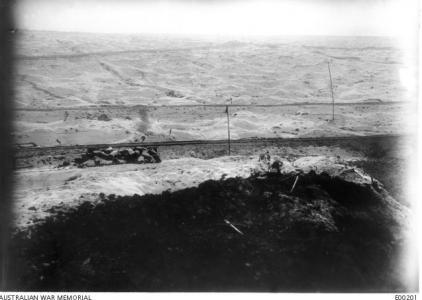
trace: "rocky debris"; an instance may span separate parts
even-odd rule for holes
[[[115,164],[136,163],[140,164],[149,163],[160,163],[161,159],[156,148],[135,147],[131,148],[115,149],[109,147],[105,149],[93,149],[89,148],[80,158],[76,158],[74,162],[77,166],[82,168],[87,167],[102,166]]]
[[[62,163],[61,165],[62,165],[63,167],[68,166],[72,163],[68,160],[66,158]]]
[[[358,168],[347,165],[346,163],[337,157],[317,156],[308,156],[299,158],[292,162],[290,162],[277,156],[271,157],[268,151],[259,155],[258,164],[253,173],[257,176],[264,176],[278,174],[306,174],[312,172],[316,174],[320,174],[324,173],[332,177],[337,177],[349,182],[363,185],[368,184],[375,187],[383,185],[379,181],[365,173],[365,172]]]
[[[343,162],[338,158],[334,157],[318,156],[314,156],[312,157],[303,157],[298,159],[293,162],[293,166],[297,169],[305,173],[310,173],[308,172],[313,171],[317,174],[325,173],[332,177],[338,177],[346,181],[351,182],[358,184],[367,184],[376,185],[380,184],[377,180],[366,174],[361,170],[355,167],[349,166]]]
[[[259,155],[258,163],[257,167],[253,170],[253,174],[260,176],[263,176],[269,174],[273,175],[278,174],[287,174],[299,172],[288,160],[280,158],[281,157],[275,156],[271,157],[271,156],[267,150],[266,152]]]
[[[294,114],[297,115],[301,116],[304,115],[308,115],[309,113],[308,112],[298,111]]]
[[[182,98],[184,97],[180,92],[172,90],[168,90],[165,94],[167,95],[165,96],[177,98]]]
[[[99,115],[97,119],[100,121],[111,121],[111,118],[107,115],[104,113],[103,113]]]
[[[271,164],[270,169],[270,173],[279,174],[281,174],[281,168],[283,164],[283,162],[279,160],[274,160]]]

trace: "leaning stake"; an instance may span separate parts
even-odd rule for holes
[[[235,231],[242,235],[244,235],[241,231],[230,222],[229,221],[225,219],[224,222],[234,229]]]
[[[295,179],[294,183],[290,191],[290,193],[292,193],[298,181],[299,177],[298,174]]]

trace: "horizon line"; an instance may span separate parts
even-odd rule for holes
[[[116,35],[128,35],[151,36],[175,36],[190,37],[188,36],[197,37],[208,37],[231,38],[270,38],[293,37],[356,37],[369,38],[373,37],[378,38],[400,38],[396,35],[364,35],[360,34],[356,35],[350,34],[321,34],[317,33],[303,34],[290,34],[286,33],[278,34],[264,34],[260,35],[258,34],[244,35],[240,34],[208,33],[201,34],[199,33],[185,33],[163,32],[113,32],[91,31],[60,30],[42,29],[36,29],[20,28],[16,27],[11,30],[34,32],[66,33],[83,34],[93,34]]]

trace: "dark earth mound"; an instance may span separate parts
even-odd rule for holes
[[[383,157],[376,159],[369,159],[353,162],[354,166],[361,168],[368,174],[380,181],[392,196],[403,205],[410,206],[409,196],[407,194],[406,186],[405,184],[408,179],[408,160],[406,159],[394,157]]]
[[[29,290],[144,291],[271,291],[298,292],[331,291],[388,292],[405,290],[393,270],[402,246],[399,240],[400,221],[397,217],[400,207],[384,190],[368,185],[359,185],[325,175],[310,174],[301,176],[293,192],[289,193],[295,178],[281,175],[264,178],[232,179],[204,182],[199,187],[153,195],[125,197],[104,196],[103,201],[96,205],[87,202],[70,211],[60,212],[28,230],[19,232],[14,236],[11,245],[14,256],[10,264],[11,289]]]

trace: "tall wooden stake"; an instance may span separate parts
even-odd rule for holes
[[[229,156],[231,155],[231,151],[230,138],[230,129],[229,112],[228,105],[226,105],[227,122],[228,138],[228,150]]]
[[[330,63],[328,60],[327,64],[328,62],[328,68],[330,80],[330,85],[332,101],[332,121],[334,121],[334,97],[333,90],[332,79],[330,67]]]

